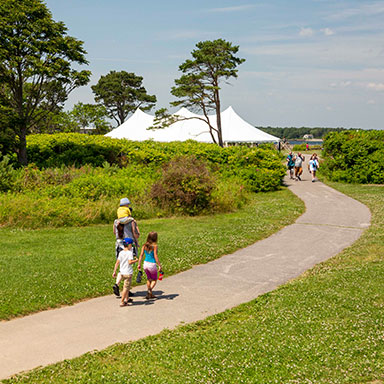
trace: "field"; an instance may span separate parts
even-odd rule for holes
[[[96,225],[85,227],[57,228],[33,230],[4,228],[0,229],[0,241],[2,245],[0,249],[0,319],[7,319],[41,310],[75,302],[87,298],[110,294],[113,281],[111,275],[114,264],[114,236],[112,232],[112,225]],[[159,251],[163,267],[167,276],[192,267],[193,265],[205,263],[224,254],[229,253],[270,235],[291,222],[303,212],[303,204],[287,189],[274,192],[255,194],[249,203],[237,212],[208,216],[142,220],[139,224],[143,242],[151,229],[159,232]]]
[[[382,314],[384,303],[384,195],[382,186],[354,186],[331,183],[332,186],[366,204],[372,211],[372,225],[356,243],[335,257],[315,267],[299,278],[246,304],[194,324],[179,327],[174,331],[164,331],[160,334],[124,345],[116,345],[99,352],[86,354],[77,359],[69,360],[14,378],[8,382],[42,383],[52,381],[60,383],[215,383],[381,383],[384,379],[384,320]],[[152,364],[148,370],[148,360]]]

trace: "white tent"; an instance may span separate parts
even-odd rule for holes
[[[261,130],[256,128],[244,120],[235,112],[231,106],[221,113],[222,125],[222,134],[224,143],[257,142],[276,142],[280,141],[280,139]]]
[[[181,116],[190,119],[177,122],[164,129],[152,130],[146,128],[153,126],[154,121],[154,117],[143,112],[139,109],[126,121],[121,125],[105,135],[114,138],[124,138],[137,141],[152,140],[163,142],[178,141],[184,141],[190,139],[202,142],[213,142],[212,138],[209,132],[209,128],[206,122],[202,121],[203,116],[192,113],[185,108],[182,108],[173,115]],[[234,111],[232,107],[228,107],[225,111],[221,113],[222,133],[224,143],[250,143],[273,142],[277,142],[281,139],[268,134],[254,127],[245,121]],[[210,115],[209,118],[212,125],[216,127],[216,115]]]
[[[131,140],[138,141],[142,141],[151,139],[155,139],[155,131],[147,130],[147,128],[153,125],[154,117],[142,111],[138,108],[132,115],[131,117],[118,127],[114,129],[110,132],[105,135],[109,137],[121,139],[125,138]]]

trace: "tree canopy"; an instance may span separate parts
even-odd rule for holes
[[[105,134],[110,130],[108,122],[104,119],[107,117],[107,111],[105,107],[101,105],[89,104],[84,104],[80,102],[74,106],[72,111],[68,113],[78,128],[78,131],[84,130],[88,128],[93,128],[93,134]]]
[[[180,99],[171,103],[172,106],[182,106],[197,111],[201,111],[204,116],[203,120],[208,124],[211,136],[213,141],[223,147],[221,123],[221,116],[220,85],[222,81],[237,77],[238,72],[237,67],[246,60],[235,56],[240,48],[222,39],[200,42],[196,44],[196,49],[191,52],[193,58],[187,60],[178,68],[183,74],[180,78],[175,80],[176,85],[172,87],[171,94]],[[160,110],[157,115],[158,121],[164,121],[172,122],[167,114],[166,110]],[[212,111],[216,112],[216,126],[212,125],[208,117],[208,113]]]
[[[0,89],[0,102],[6,100],[5,104],[10,116],[9,123],[14,133],[14,139],[17,146],[18,161],[23,164],[27,164],[26,137],[32,127],[36,127],[42,120],[54,110],[60,110],[72,90],[89,82],[90,71],[79,71],[72,68],[72,64],[87,64],[83,43],[75,38],[67,35],[67,29],[63,23],[54,21],[50,12],[42,0],[1,0],[0,5],[0,81],[3,85]]]
[[[152,109],[156,102],[156,96],[147,94],[146,90],[142,84],[143,77],[124,71],[117,72],[115,71],[111,71],[106,75],[101,77],[96,85],[91,87],[95,95],[95,101],[100,103],[105,106],[110,117],[116,121],[119,126],[124,122],[128,115],[134,112],[139,107],[144,111]]]

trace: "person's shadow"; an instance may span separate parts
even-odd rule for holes
[[[156,301],[163,300],[172,300],[178,296],[180,295],[178,294],[169,294],[165,295],[163,294],[164,292],[160,290],[156,290],[158,291],[153,291],[153,294],[158,298],[154,299],[146,299],[147,291],[143,291],[135,292],[134,296],[131,298],[133,298],[133,302],[132,304],[133,306],[138,305],[151,305],[155,304]]]

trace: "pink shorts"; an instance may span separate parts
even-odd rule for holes
[[[158,277],[158,273],[156,263],[147,262],[145,261],[143,265],[144,269],[145,272],[148,279],[148,280],[152,280],[156,281]]]

